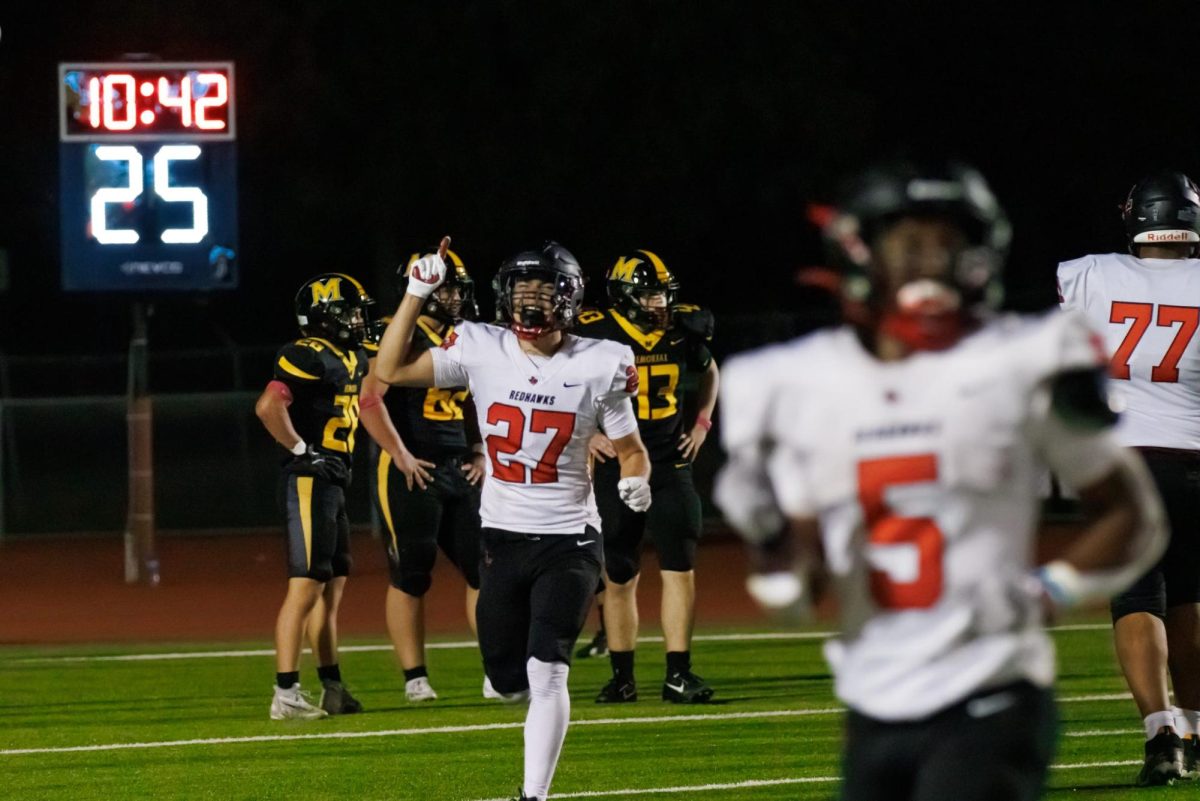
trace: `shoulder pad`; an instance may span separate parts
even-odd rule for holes
[[[711,340],[714,332],[715,320],[711,311],[689,304],[678,304],[672,308],[672,326],[691,336],[698,337],[706,341]]]
[[[593,309],[587,309],[580,312],[576,320],[582,325],[589,325],[601,321],[606,317],[604,311]]]
[[[325,343],[313,338],[303,338],[295,342],[296,345],[309,348],[315,351],[320,352],[326,349]]]

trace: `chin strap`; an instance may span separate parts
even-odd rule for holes
[[[884,313],[880,319],[879,330],[883,333],[898,340],[914,350],[923,351],[938,351],[947,349],[955,344],[973,328],[970,318],[956,311],[937,314],[913,314],[892,310]]]

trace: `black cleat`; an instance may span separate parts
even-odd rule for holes
[[[605,704],[635,702],[638,698],[635,680],[621,681],[614,677],[604,686],[595,699],[596,703]]]
[[[511,801],[540,801],[535,797],[531,797],[525,796],[522,789],[518,787],[517,794]]]
[[[589,658],[602,658],[609,655],[606,633],[599,630],[591,641],[578,649],[575,653],[575,657],[580,659]]]
[[[1183,752],[1183,741],[1173,730],[1165,729],[1145,744],[1145,761],[1136,781],[1137,786],[1146,786],[1169,785],[1184,775]]]
[[[1184,778],[1193,779],[1200,779],[1200,744],[1200,736],[1193,735],[1183,740],[1184,774]]]
[[[339,681],[322,681],[323,688],[319,703],[320,708],[325,710],[330,715],[356,714],[362,712],[362,705]]]
[[[662,692],[662,700],[674,703],[692,704],[709,702],[715,692],[702,678],[689,671],[670,674],[664,682]]]

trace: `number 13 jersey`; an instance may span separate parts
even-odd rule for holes
[[[1041,464],[1065,470],[1064,480],[1083,487],[1111,471],[1116,447],[1107,431],[1071,432],[1050,418],[1051,380],[1061,372],[1096,368],[1105,358],[1082,316],[1056,313],[1045,318],[1004,317],[988,324],[947,351],[915,354],[901,361],[881,362],[868,353],[849,327],[819,333],[728,362],[722,389],[726,446],[732,453],[745,452],[742,440],[763,437],[766,472],[779,507],[790,517],[819,520],[825,560],[840,599],[842,634],[825,647],[840,698],[854,709],[880,720],[917,720],[959,702],[978,691],[1022,679],[1047,687],[1053,679],[1053,647],[1041,626],[1040,600],[1031,575]]]
[[[1058,265],[1059,300],[1063,307],[1083,311],[1098,331],[1102,331],[1111,360],[1112,390],[1124,408],[1116,434],[1125,445],[1200,450],[1200,343],[1197,330],[1200,319],[1200,259],[1144,259],[1122,254],[1091,255]]]
[[[602,426],[610,438],[620,438],[638,430],[630,399],[638,393],[638,379],[631,348],[617,343],[565,334],[562,346],[551,358],[538,358],[523,351],[515,334],[505,327],[464,321],[438,348],[431,349],[436,387],[467,386],[475,400],[481,435],[488,457],[480,511],[482,526],[530,534],[581,534],[587,526],[600,529],[588,467],[588,441]]]

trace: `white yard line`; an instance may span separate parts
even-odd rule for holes
[[[172,652],[108,655],[56,656],[21,658],[12,660],[9,664],[56,662],[124,662],[274,656],[274,649],[245,649],[239,650]],[[759,633],[746,633],[695,635],[692,640],[702,642],[785,641],[822,640],[834,636],[835,632],[763,632]],[[447,650],[470,649],[477,647],[475,641],[430,642],[425,648],[433,650]],[[1049,628],[1051,632],[1091,631],[1108,630],[1112,627],[1107,624],[1079,624]],[[353,653],[392,651],[392,646],[388,644],[340,646],[338,651]],[[639,642],[656,643],[664,641],[661,636],[639,637]]]
[[[649,788],[630,788],[626,789],[552,794],[549,799],[563,799],[632,796],[693,792],[700,792],[802,784],[831,783],[841,781],[839,776],[820,776],[816,777],[749,780],[727,783]],[[1058,764],[1050,767],[1056,770],[1065,770],[1133,766],[1142,764],[1141,760],[1124,760],[1118,761]],[[508,801],[509,797],[483,799],[479,801]]]
[[[267,735],[239,737],[100,744],[76,746],[6,749],[0,750],[0,756],[13,756],[37,754],[114,751],[121,750],[306,740],[326,740],[465,733],[523,728],[524,722],[396,729],[371,731]],[[687,714],[620,718],[586,719],[572,721],[572,727],[665,723],[683,723],[695,721],[713,721],[834,715],[843,713],[842,708],[828,708],[789,710],[768,710],[751,712]]]

